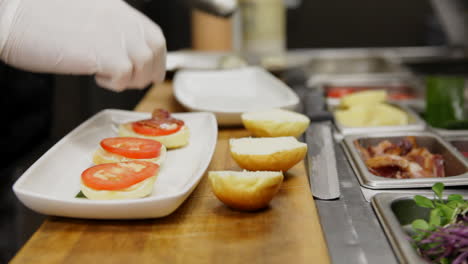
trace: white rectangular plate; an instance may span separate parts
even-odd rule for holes
[[[243,112],[273,108],[281,108],[293,110],[299,103],[299,98],[295,92],[285,84],[264,69],[257,67],[243,67],[245,68],[222,70],[184,70],[177,72],[174,78],[174,95],[179,102],[188,109],[192,111],[202,111],[213,112],[221,125],[238,125],[242,124],[240,116]]]
[[[62,139],[29,168],[13,185],[14,192],[21,202],[31,209],[42,214],[81,218],[104,219],[130,219],[153,218],[165,216],[176,210],[194,189],[202,177],[211,160],[217,140],[217,124],[214,115],[210,113],[181,113],[172,115],[184,121],[190,132],[190,140],[188,145],[182,148],[168,151],[166,160],[162,165],[151,195],[145,198],[126,200],[91,200],[75,197],[80,190],[80,176],[83,171],[93,165],[92,156],[102,138],[117,136],[117,126],[121,123],[149,118],[151,114],[109,109],[98,113],[75,129]]]

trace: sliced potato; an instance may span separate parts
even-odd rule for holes
[[[347,108],[352,107],[358,105],[372,105],[381,103],[386,101],[387,99],[387,92],[384,90],[372,90],[368,91],[365,91],[357,92],[344,96],[340,101],[340,106],[344,108]]]
[[[352,127],[363,127],[382,126],[386,126],[407,125],[409,122],[409,118],[406,112],[394,106],[382,103],[378,104],[372,105],[356,105],[348,109],[340,110],[335,111],[335,117],[337,121],[341,124],[345,126]]]

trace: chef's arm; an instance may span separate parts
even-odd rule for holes
[[[95,75],[96,82],[101,86],[116,91],[121,91],[127,88],[143,88],[152,82],[156,83],[164,80],[165,70],[166,42],[160,28],[145,16],[130,6],[122,0],[0,0],[0,59],[10,65],[26,70],[36,72],[83,75],[81,74]]]

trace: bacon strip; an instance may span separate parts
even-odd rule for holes
[[[370,172],[378,176],[401,179],[408,178],[446,177],[443,157],[438,154],[433,154],[423,147],[418,146],[414,137],[408,137],[396,143],[385,140],[376,145],[365,148],[356,140],[354,143]]]

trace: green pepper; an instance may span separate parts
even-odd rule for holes
[[[460,77],[440,76],[431,76],[427,78],[426,103],[426,111],[425,116],[426,120],[431,126],[441,128],[460,128],[457,124],[461,124],[461,128],[464,128],[467,123],[465,119],[464,110],[464,78]]]

